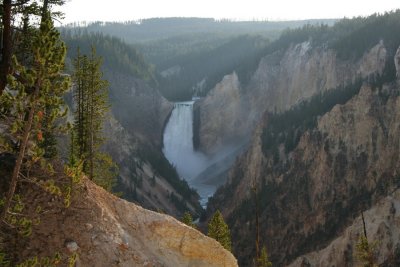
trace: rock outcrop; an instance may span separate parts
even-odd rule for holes
[[[225,76],[206,97],[195,104],[194,112],[199,114],[200,127],[198,134],[202,150],[210,154],[214,154],[220,150],[224,144],[233,142],[243,136],[243,129],[240,124],[240,123],[244,118],[242,110],[242,104],[240,83],[237,75],[235,72]]]
[[[233,255],[222,247],[219,243],[196,230],[184,224],[169,216],[146,210],[134,204],[113,196],[88,180],[84,180],[82,187],[69,208],[60,207],[58,211],[50,210],[41,216],[42,223],[34,227],[32,235],[25,240],[29,245],[22,253],[21,258],[28,258],[31,254],[41,257],[58,251],[66,254],[77,253],[76,266],[95,267],[130,266],[237,266],[237,262]]]

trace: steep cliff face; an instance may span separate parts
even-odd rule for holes
[[[367,237],[376,255],[376,261],[381,266],[400,266],[400,243],[398,237],[400,234],[400,191],[397,190],[380,201],[370,209],[364,213],[364,219],[366,227]],[[357,266],[361,264],[356,255],[357,251],[356,244],[359,242],[360,236],[364,234],[362,217],[360,216],[354,220],[350,226],[345,229],[341,235],[334,240],[326,247],[322,249],[302,256],[296,259],[289,267],[296,267],[307,266],[311,267],[338,266]]]
[[[383,42],[381,42],[366,52],[362,58],[356,62],[352,61],[343,61],[337,58],[335,51],[324,47],[313,47],[311,42],[308,41],[300,44],[292,45],[279,60],[279,53],[265,57],[261,60],[259,66],[250,83],[249,88],[250,92],[249,99],[250,106],[254,106],[254,114],[258,114],[266,109],[270,111],[281,111],[286,110],[303,100],[307,99],[319,92],[335,88],[352,82],[358,77],[364,78],[376,73],[381,74],[384,69],[386,61],[386,50]]]
[[[33,226],[32,236],[16,239],[14,244],[7,244],[16,248],[13,252],[17,260],[25,259],[35,256],[40,258],[54,255],[57,251],[60,255],[63,263],[74,253],[76,254],[76,266],[94,266],[98,267],[123,266],[237,266],[236,259],[216,241],[203,235],[198,231],[179,222],[172,217],[147,210],[112,195],[105,191],[88,180],[84,180],[77,190],[70,207],[66,209],[61,200],[53,196],[51,200],[35,194],[27,195],[23,198],[32,203],[46,207],[46,211],[41,216],[42,223]]]
[[[240,83],[235,80],[235,75],[226,76],[207,96],[199,105],[200,118],[199,125],[199,148],[207,152],[211,153],[222,144],[232,143],[232,139],[249,135],[262,114],[266,111],[283,111],[289,109],[294,105],[318,93],[352,83],[358,78],[364,78],[383,73],[387,57],[387,52],[383,42],[376,45],[364,54],[362,58],[356,61],[349,60],[345,61],[338,59],[335,51],[322,46],[314,46],[310,40],[296,45],[292,45],[285,51],[277,51],[262,58],[257,69],[249,82],[244,88],[240,89]],[[230,103],[228,108],[223,103]],[[218,105],[209,103],[222,103]]]
[[[266,243],[274,262],[280,264],[288,263],[296,257],[304,253],[321,248],[349,225],[354,216],[398,186],[399,167],[400,101],[397,84],[379,90],[364,86],[358,95],[345,104],[336,106],[318,120],[317,127],[304,133],[294,151],[286,154],[281,150],[278,161],[270,154],[264,155],[261,148],[260,131],[268,122],[268,118],[264,118],[264,125],[260,125],[249,151],[242,156],[231,171],[228,183],[218,191],[209,206],[210,211],[219,208],[228,219],[232,229],[236,255],[241,259],[241,264],[248,265],[251,261],[254,230],[254,202],[248,187],[255,181],[259,187],[261,207],[260,223],[262,239]]]
[[[205,98],[197,102],[196,101],[195,110],[199,115],[200,128],[198,133],[201,149],[208,153],[213,154],[220,150],[222,146],[228,143],[231,143],[244,135],[243,129],[239,123],[245,118],[242,109],[242,101],[240,83],[237,75],[235,72],[225,76]]]

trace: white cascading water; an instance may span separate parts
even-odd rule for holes
[[[166,157],[172,165],[176,167],[178,174],[189,183],[189,185],[197,190],[201,198],[200,202],[204,207],[208,199],[215,191],[215,186],[205,185],[198,182],[194,183],[193,179],[210,165],[210,162],[204,154],[195,151],[193,145],[193,107],[194,101],[189,101],[185,102],[178,102],[174,104],[174,108],[164,131],[163,140],[164,145],[163,152]]]

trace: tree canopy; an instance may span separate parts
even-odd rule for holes
[[[225,222],[221,213],[218,209],[214,214],[212,218],[210,220],[208,224],[208,236],[215,239],[217,241],[226,249],[231,252],[231,240],[230,231],[228,226]]]

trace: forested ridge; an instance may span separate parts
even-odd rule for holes
[[[81,24],[77,23],[66,25],[67,28],[71,27],[74,28],[81,27],[93,32],[101,32],[121,38],[130,43],[136,43],[163,39],[173,37],[179,37],[188,34],[193,34],[216,33],[223,35],[258,34],[268,35],[274,38],[278,37],[281,31],[287,28],[295,28],[305,24],[319,24],[321,23],[332,24],[337,20],[331,19],[292,21],[282,21],[278,22],[274,21],[235,21],[227,19],[222,19],[218,20],[211,18],[184,18],[177,17],[173,18],[152,18],[135,21],[128,21],[123,23],[119,22],[101,22],[85,23]]]
[[[314,46],[323,45],[336,51],[340,59],[356,59],[361,57],[363,53],[383,39],[386,47],[393,53],[393,49],[397,49],[396,44],[398,44],[400,39],[398,32],[400,20],[400,9],[382,14],[375,14],[365,17],[357,17],[350,19],[346,18],[339,20],[334,24],[330,26],[323,23],[314,25],[308,24],[298,28],[284,30],[280,37],[265,48],[264,53],[267,54],[280,49],[286,49],[292,44],[299,43],[310,40]]]
[[[100,33],[91,33],[87,31],[77,31],[65,29],[61,31],[63,40],[68,46],[68,58],[75,58],[77,53],[78,48],[84,53],[89,54],[92,45],[96,48],[96,52],[104,59],[104,64],[106,67],[125,74],[134,76],[150,83],[154,82],[154,75],[150,65],[145,61],[141,53],[140,53],[132,46],[125,43],[121,39]]]

